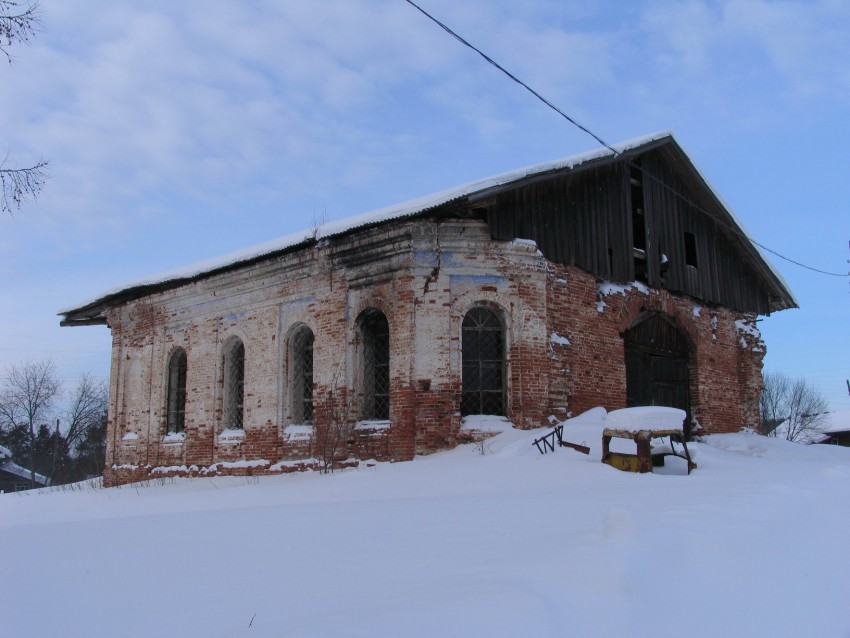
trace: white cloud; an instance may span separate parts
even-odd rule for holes
[[[649,55],[646,62],[657,65],[670,83],[700,82],[691,89],[706,93],[719,92],[729,98],[730,90],[760,93],[766,103],[778,99],[796,102],[799,108],[806,108],[822,98],[839,99],[847,106],[850,71],[846,64],[835,64],[840,60],[850,61],[850,5],[832,0],[769,2],[765,0],[690,0],[682,3],[655,2],[646,6],[641,23]]]
[[[4,142],[23,160],[45,156],[53,161],[51,183],[38,212],[53,224],[70,221],[82,228],[111,223],[116,228],[160,214],[170,192],[214,202],[217,194],[265,184],[308,191],[339,176],[350,186],[368,187],[400,159],[442,146],[442,138],[468,139],[467,145],[494,147],[525,133],[531,123],[559,127],[555,115],[410,7],[394,0],[335,0],[250,3],[86,2],[85,10],[49,0],[44,4],[46,28],[3,79],[16,89],[0,96],[0,117],[8,123]],[[433,0],[427,7],[571,114],[608,137],[627,136],[708,116],[728,124],[757,126],[776,99],[809,101],[844,95],[850,67],[828,62],[847,57],[848,10],[843,2],[766,2],[758,0],[651,2],[615,12],[626,17],[613,21],[602,5],[577,9],[548,3],[452,3]],[[564,122],[564,140],[574,134]]]

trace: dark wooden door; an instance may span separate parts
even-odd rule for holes
[[[674,407],[684,410],[688,416],[685,423],[686,431],[690,429],[690,392],[687,339],[675,326],[671,319],[657,313],[643,313],[623,335],[624,339],[627,389],[627,407],[651,405]]]
[[[687,359],[670,357],[629,349],[626,353],[627,379],[627,405],[631,407],[643,405],[653,405],[674,407],[689,411],[690,407],[689,392],[689,376]]]

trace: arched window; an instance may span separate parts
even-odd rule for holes
[[[229,344],[225,351],[223,360],[224,378],[224,427],[238,429],[243,428],[244,402],[244,381],[245,351],[243,343],[238,338],[234,338]]]
[[[289,352],[289,378],[292,419],[294,423],[303,424],[313,423],[313,356],[314,334],[307,325],[301,325],[291,334]]]
[[[186,391],[187,357],[186,352],[181,348],[176,348],[169,357],[167,369],[166,416],[166,433],[178,433],[184,431],[185,419]]]
[[[497,313],[487,307],[475,307],[465,315],[462,325],[462,394],[461,411],[462,415],[482,414],[505,415],[504,399],[504,331],[502,323]]]
[[[389,326],[386,317],[380,310],[368,309],[361,314],[358,320],[361,338],[360,367],[361,385],[363,393],[362,420],[388,420],[390,415],[390,378],[389,365],[390,359],[389,336]]]

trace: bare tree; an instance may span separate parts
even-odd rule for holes
[[[102,432],[108,404],[108,384],[104,381],[97,381],[88,374],[83,374],[74,390],[68,396],[69,406],[64,414],[67,426],[67,430],[64,436],[60,435],[58,418],[54,441],[53,460],[50,478],[52,483],[59,477],[65,480],[76,478],[79,470],[77,462],[81,454],[90,456],[91,449]]]
[[[22,168],[9,165],[8,154],[0,164],[0,211],[11,213],[16,209],[28,198],[35,198],[43,188],[47,178],[48,161],[40,160],[32,166]],[[40,12],[38,2],[21,3],[13,0],[0,0],[0,50],[10,64],[14,61],[9,51],[10,47],[29,42],[35,35],[39,24]]]
[[[761,432],[769,436],[781,436],[790,441],[805,441],[820,432],[828,409],[828,404],[820,392],[803,378],[789,378],[780,373],[766,373],[764,377],[764,389],[760,399],[761,421]]]
[[[68,444],[73,448],[85,435],[90,428],[100,426],[108,406],[108,382],[95,380],[88,374],[83,374],[70,397],[70,406],[65,414],[68,427],[65,437]]]
[[[61,386],[53,363],[50,359],[25,363],[18,366],[14,365],[9,368],[3,381],[3,386],[0,390],[0,427],[11,428],[17,425],[25,425],[30,445],[30,478],[32,486],[35,487],[35,457],[36,439],[39,426],[50,422],[53,415],[54,402],[59,397]]]

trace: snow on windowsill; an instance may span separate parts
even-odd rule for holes
[[[314,426],[307,424],[290,424],[285,427],[283,431],[283,437],[289,441],[308,441],[313,437],[314,431]]]
[[[354,430],[385,430],[391,428],[391,422],[388,420],[365,420],[363,421],[358,421],[355,425]]]
[[[506,417],[494,415],[470,415],[463,418],[461,422],[461,431],[473,431],[491,433],[498,433],[508,431],[513,429],[513,425]]]
[[[240,443],[244,440],[245,436],[244,430],[240,429],[236,429],[228,428],[219,433],[219,442],[222,443],[234,443],[232,444]]]
[[[128,432],[122,437],[122,441],[126,442],[135,441],[139,439],[139,435],[133,432]]]
[[[161,442],[166,445],[181,445],[185,440],[185,432],[169,432],[163,437]]]

